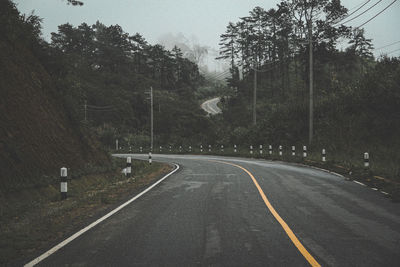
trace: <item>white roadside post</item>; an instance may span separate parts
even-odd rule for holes
[[[262,155],[263,153],[263,145],[259,145],[259,154]]]
[[[131,154],[132,150],[132,146],[129,146],[129,151]]]
[[[200,150],[201,154],[203,151],[203,147],[204,146],[200,145]]]
[[[235,143],[234,148],[234,153],[237,153],[237,147]]]
[[[326,162],[326,150],[324,149],[322,149],[322,161],[325,162]]]
[[[221,145],[221,152],[224,152],[224,147],[225,146]]]
[[[189,151],[191,154],[192,150],[192,147],[190,145],[189,147]]]
[[[211,145],[207,146],[209,147],[208,151],[211,152]]]
[[[61,177],[60,189],[61,195],[61,200],[63,200],[67,199],[67,168],[63,167],[62,166],[60,175]]]
[[[307,156],[307,146],[303,146],[303,158],[306,158]]]
[[[282,150],[282,145],[279,145],[279,156],[282,156],[283,155]]]
[[[292,156],[295,156],[296,154],[295,150],[295,146],[292,146]]]
[[[116,140],[116,148],[117,152],[119,148],[119,142],[117,138]]]
[[[254,146],[250,145],[250,154],[253,154],[253,147]]]
[[[159,149],[160,153],[162,153],[162,146],[160,146]]]
[[[172,152],[172,146],[170,144],[169,148],[169,152]]]
[[[179,151],[181,154],[182,150],[182,146],[179,146]]]
[[[367,169],[368,169],[370,165],[369,158],[369,154],[370,153],[366,152],[364,154],[364,168]]]
[[[153,153],[149,152],[149,163],[151,166],[152,162],[152,154]]]
[[[269,155],[272,155],[273,154],[272,145],[269,145]]]
[[[132,166],[131,161],[131,157],[127,157],[127,160],[126,171],[125,173],[127,177],[131,177],[132,168],[131,168]]]
[[[140,148],[140,153],[144,152],[143,151],[143,148],[141,146]]]

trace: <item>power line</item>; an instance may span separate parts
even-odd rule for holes
[[[277,65],[272,67],[271,68],[262,70],[263,71],[253,69],[252,67],[252,69],[258,72],[267,72],[272,70],[276,68],[277,67],[279,66]]]
[[[267,72],[279,66],[277,65],[276,65],[272,67],[267,69],[258,69],[251,67],[249,68],[252,69],[253,71],[260,72],[258,73],[263,72]],[[275,61],[277,62],[272,62],[263,66],[264,67],[275,63],[279,63],[281,61]]]
[[[358,7],[358,8],[356,7],[354,8],[357,8],[357,9],[346,16],[340,20],[334,23],[337,24],[342,21],[346,19],[355,13],[362,8],[372,0],[367,0],[366,2],[362,3],[360,7]]]
[[[90,105],[86,104],[86,107],[94,109],[109,109],[114,107],[112,105],[106,106],[100,106]]]
[[[205,77],[205,79],[209,79],[207,80],[218,78],[216,77],[222,76],[229,73],[230,71],[229,69],[224,71],[220,73],[218,73],[212,74],[207,77]],[[209,74],[203,73],[203,75],[207,75]]]
[[[368,0],[366,1],[361,3],[355,6],[348,11],[351,11],[357,8],[358,8],[356,11],[358,10],[360,6],[362,7],[366,4],[372,0]]]
[[[99,112],[112,112],[117,110],[115,109],[103,110],[99,110],[87,109],[87,111],[91,111],[92,113],[92,111]]]
[[[400,51],[400,49],[395,49],[397,50],[394,50],[388,53],[385,54],[388,55],[398,51]]]
[[[228,77],[229,75],[229,73],[225,73],[225,74],[211,78],[206,78],[205,80],[210,82],[214,82],[216,80],[220,80]]]
[[[396,41],[396,42],[390,44],[377,48],[373,49],[376,50],[377,50],[385,48],[391,46],[395,44],[400,43],[400,41]]]
[[[383,0],[380,0],[373,5],[361,13],[354,17],[342,23],[339,24],[345,24],[359,17],[364,14],[370,10],[382,1]],[[394,0],[396,1],[398,0]]]
[[[363,26],[375,18],[387,9],[394,4],[397,0],[395,0],[392,2],[382,10],[375,15],[371,18],[359,26],[355,28],[359,28]]]
[[[230,72],[230,70],[226,70],[226,71],[213,75],[207,77],[207,78],[212,79],[214,79],[220,76],[224,76],[225,74],[229,74]]]
[[[223,77],[223,78],[227,78],[223,76],[225,76],[230,74],[230,70],[226,71],[225,71],[214,76],[209,77],[205,77],[205,78],[207,81],[211,81],[217,79],[217,80]]]

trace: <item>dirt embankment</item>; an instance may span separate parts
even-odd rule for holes
[[[50,176],[57,176],[60,167],[65,166],[74,170],[82,169],[88,166],[106,166],[110,164],[109,156],[99,149],[98,143],[91,138],[88,133],[84,133],[79,129],[79,125],[73,123],[64,107],[63,100],[59,95],[48,73],[27,47],[13,43],[0,40],[0,193],[35,186],[43,186],[51,180]]]

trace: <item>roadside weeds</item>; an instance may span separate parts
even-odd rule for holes
[[[114,172],[102,174],[92,174],[68,181],[68,199],[60,201],[59,184],[53,184],[43,188],[34,188],[11,194],[7,196],[1,196],[0,209],[1,222],[0,227],[0,265],[21,265],[30,260],[52,245],[57,243],[72,233],[84,227],[90,222],[136,194],[172,170],[172,166],[155,162],[151,166],[145,161],[132,161],[134,173],[132,178],[128,178],[121,174],[121,168]],[[125,165],[124,159],[117,159],[119,166]]]

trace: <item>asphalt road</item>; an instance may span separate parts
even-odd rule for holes
[[[220,98],[218,97],[216,98],[215,98],[208,100],[201,104],[201,108],[211,115],[215,115],[221,113],[221,109],[217,106],[217,104],[220,100]]]
[[[180,169],[140,198],[42,261],[39,266],[308,266],[310,257],[323,266],[400,266],[400,206],[385,198],[383,194],[335,175],[306,167],[260,160],[199,156],[169,156],[153,155],[154,160],[178,163]],[[136,158],[146,158],[146,155],[135,155]]]

